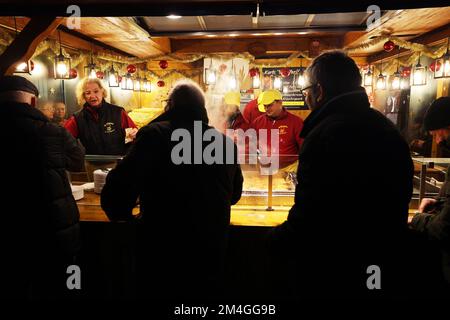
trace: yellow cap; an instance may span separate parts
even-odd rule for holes
[[[266,111],[264,106],[270,104],[276,100],[282,100],[282,94],[277,90],[273,89],[262,92],[258,97],[258,108],[260,112],[264,112]]]
[[[235,91],[231,91],[231,92],[226,93],[224,97],[225,104],[234,105],[239,107],[240,105],[240,93]]]

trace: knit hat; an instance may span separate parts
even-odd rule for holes
[[[427,110],[424,119],[424,129],[428,131],[436,130],[444,128],[450,126],[450,97],[442,97],[435,100],[430,106]]]
[[[10,76],[6,76],[0,77],[0,93],[1,93],[9,91],[22,91],[27,92],[33,94],[38,97],[39,93],[39,92],[36,86],[31,82],[25,78],[19,76],[14,75]]]

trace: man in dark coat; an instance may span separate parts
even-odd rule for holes
[[[293,266],[293,271],[285,282],[294,283],[294,294],[307,297],[326,297],[331,298],[360,297],[373,292],[384,293],[393,288],[389,280],[396,275],[393,256],[400,255],[399,242],[407,231],[408,205],[412,194],[413,166],[408,146],[392,123],[377,111],[371,108],[365,90],[360,87],[361,77],[355,62],[341,51],[331,51],[318,56],[307,70],[308,83],[303,90],[307,104],[312,109],[300,135],[304,140],[299,156],[298,181],[295,192],[295,203],[289,213],[287,221],[273,230],[271,240],[272,253],[279,259],[286,259],[286,266]],[[376,277],[369,279],[377,266],[381,272],[381,290],[369,289],[367,281],[372,285],[377,285]]]
[[[138,132],[137,139],[125,158],[108,174],[101,198],[102,207],[111,220],[133,220],[132,211],[139,196],[141,216],[137,228],[137,277],[139,297],[151,296],[159,298],[196,297],[208,298],[213,296],[219,285],[227,241],[227,230],[230,219],[230,207],[240,199],[243,179],[240,167],[237,163],[237,150],[233,142],[213,128],[207,125],[208,121],[203,93],[198,86],[191,82],[182,82],[174,86],[169,96],[168,106],[164,114]],[[214,141],[221,151],[216,150],[217,162],[211,163],[204,157],[213,143],[202,141],[203,134],[215,135]],[[182,152],[179,148],[181,143],[190,142]],[[232,162],[224,162],[231,156]]]
[[[63,128],[50,123],[40,111],[35,108],[38,90],[30,81],[18,76],[5,76],[0,79],[0,117],[4,120],[0,130],[3,141],[4,155],[1,159],[1,166],[5,185],[1,192],[2,216],[1,220],[2,288],[4,295],[17,298],[36,297],[55,297],[64,290],[68,290],[66,286],[66,268],[73,263],[73,258],[80,247],[79,222],[79,214],[65,170],[80,171],[82,167],[84,154],[74,138]]]
[[[411,227],[421,233],[434,242],[442,251],[442,267],[443,274],[450,287],[450,165],[447,170],[445,182],[436,198],[423,198],[419,207],[419,212],[412,218]],[[424,119],[424,129],[430,132],[443,152],[450,150],[450,97],[441,97],[434,101],[426,111]]]

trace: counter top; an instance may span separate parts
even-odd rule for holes
[[[286,206],[273,206],[274,211],[266,211],[266,206],[244,205],[236,205],[231,207],[231,215],[230,224],[238,226],[258,226],[267,227],[279,225],[286,220],[290,207]],[[80,214],[80,220],[86,222],[108,222],[110,221],[100,206],[100,196],[92,191],[85,191],[85,195],[84,198],[77,201]],[[410,221],[416,209],[411,209],[409,215],[409,221]],[[139,208],[133,208],[133,214],[139,214]]]

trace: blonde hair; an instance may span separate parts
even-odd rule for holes
[[[106,99],[108,95],[106,90],[101,80],[97,78],[89,79],[91,78],[85,78],[77,84],[76,93],[77,100],[80,106],[83,106],[86,102],[85,98],[84,97],[84,92],[86,88],[89,83],[93,83],[97,84],[102,91],[103,93],[103,98]]]

